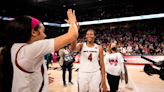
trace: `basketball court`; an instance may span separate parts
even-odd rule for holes
[[[159,75],[154,75],[150,76],[146,74],[143,70],[144,65],[126,64],[127,68],[129,77],[129,82],[126,86],[124,81],[121,82],[120,80],[119,92],[164,92],[164,81],[162,81],[159,77]],[[50,65],[51,67],[48,71],[51,82],[53,79],[53,82],[49,84],[49,92],[78,92],[77,87],[77,76],[78,72],[76,70],[78,67],[78,63],[74,63],[72,75],[72,81],[74,84],[75,85],[67,84],[67,87],[65,87],[63,86],[62,75],[62,71],[58,63],[54,63],[53,65]],[[66,72],[66,81],[68,81],[68,72]]]

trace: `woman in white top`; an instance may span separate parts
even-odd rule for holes
[[[123,76],[125,72],[124,69],[124,59],[121,53],[117,52],[117,48],[115,47],[111,47],[113,48],[108,48],[108,52],[106,54],[104,59],[105,65],[105,69],[107,73],[107,77],[108,83],[110,87],[110,92],[117,92],[119,84],[120,76],[122,72]]]
[[[6,32],[6,36],[7,38],[5,39],[6,43],[5,44],[6,46],[4,50],[5,50],[3,54],[3,59],[4,63],[8,62],[8,63],[12,62],[12,66],[9,67],[13,67],[13,71],[11,71],[10,75],[6,73],[4,73],[4,87],[3,92],[11,92],[11,82],[12,84],[12,92],[48,92],[48,80],[47,69],[44,60],[44,55],[55,51],[58,50],[71,42],[73,42],[78,36],[78,31],[76,17],[74,12],[70,9],[69,8],[67,12],[68,20],[66,20],[69,24],[70,25],[67,33],[58,37],[44,40],[46,36],[44,32],[45,30],[44,25],[37,19],[30,16],[25,16],[19,17],[13,20],[8,24]],[[14,78],[10,77],[10,81],[12,78],[12,82],[9,81],[6,76],[12,76],[13,73],[13,77]],[[5,65],[8,67],[9,63]]]
[[[100,92],[101,87],[100,86],[101,82],[102,83],[102,87],[104,92],[106,92],[106,88],[105,75],[105,70],[103,58],[103,48],[100,46],[94,43],[95,36],[94,31],[93,29],[88,29],[86,33],[86,38],[87,42],[85,43],[80,43],[76,44],[76,42],[75,42],[71,44],[71,48],[73,51],[80,52],[81,56],[80,57],[80,61],[78,77],[78,91],[81,92]]]

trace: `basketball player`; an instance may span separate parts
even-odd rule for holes
[[[104,92],[106,92],[106,88],[105,75],[105,69],[103,59],[103,48],[97,44],[94,43],[95,36],[94,31],[93,29],[88,29],[86,33],[86,38],[87,42],[81,43],[77,43],[75,42],[71,44],[71,49],[76,52],[80,52],[81,54],[80,58],[80,62],[78,76],[78,91],[81,92],[100,92],[101,88],[101,85],[100,85],[102,82],[102,87]]]
[[[76,19],[75,12],[72,11],[72,9],[68,9],[67,13],[68,19],[67,21],[70,25],[67,33],[58,37],[49,39],[44,39],[46,36],[44,32],[45,28],[43,24],[37,19],[30,16],[23,16],[16,18],[9,23],[7,27],[6,34],[6,41],[5,46],[6,44],[5,50],[3,54],[3,63],[7,63],[8,64],[3,64],[7,67],[4,73],[3,92],[44,92],[48,92],[48,77],[46,65],[44,61],[44,55],[58,50],[61,48],[77,39],[78,35],[77,21]],[[13,71],[11,70],[7,70],[8,68],[12,69],[13,67]],[[12,62],[11,66],[8,65]],[[12,73],[8,74],[8,72],[9,71]],[[11,88],[10,84],[13,84]],[[10,89],[12,88],[12,91]]]
[[[117,48],[112,46],[113,47],[108,46],[108,52],[107,52],[105,57],[104,59],[105,65],[105,69],[107,73],[107,77],[108,83],[110,87],[110,92],[117,92],[119,84],[120,76],[121,76],[123,80],[124,78],[124,73],[125,75],[124,66],[124,59],[121,53],[117,52]],[[120,75],[122,74],[123,76]]]

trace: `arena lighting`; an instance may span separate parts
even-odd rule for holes
[[[108,23],[121,22],[126,21],[141,20],[148,19],[159,18],[163,18],[164,17],[164,13],[160,13],[158,14],[141,15],[139,16],[123,17],[117,18],[107,19],[97,20],[89,21],[79,22],[80,25],[86,25],[101,24]],[[43,22],[43,24],[48,26],[63,27],[68,27],[69,25],[65,23],[65,24],[51,23],[47,22]],[[5,20],[12,20],[15,18],[5,17],[0,16],[0,19]]]
[[[2,17],[2,20],[6,20],[10,21],[14,19],[15,18],[6,17]]]
[[[93,21],[89,21],[79,22],[80,25],[90,25],[95,24],[99,24],[99,22],[98,21],[100,20],[95,20]],[[61,24],[61,27],[68,27],[70,25],[68,24]]]
[[[61,24],[54,23],[44,22],[42,23],[45,25],[52,26],[61,27]]]
[[[155,14],[143,15],[137,16],[125,17],[117,18],[107,19],[99,20],[89,21],[79,22],[80,25],[89,25],[98,24],[109,23],[118,22],[129,21],[138,20],[151,19],[156,18],[160,18],[164,17],[164,13],[158,13],[160,14]],[[61,27],[67,27],[70,25],[66,24],[61,24]]]

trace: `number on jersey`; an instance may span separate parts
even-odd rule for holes
[[[89,57],[88,55],[88,60],[92,61],[92,53],[90,53]]]

